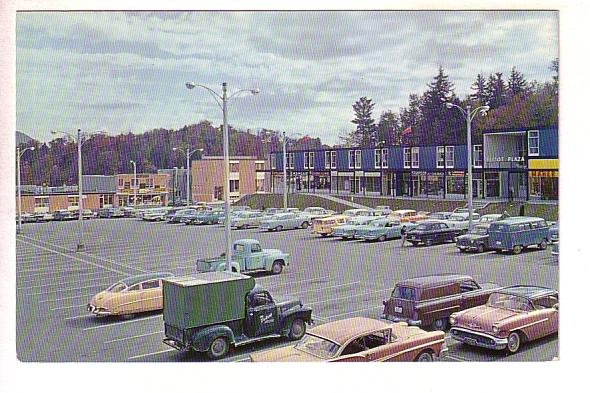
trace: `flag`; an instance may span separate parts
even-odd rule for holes
[[[412,132],[412,130],[411,126],[407,128],[402,131],[402,136],[409,134],[413,133]]]

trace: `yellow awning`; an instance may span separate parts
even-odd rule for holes
[[[529,169],[540,169],[555,170],[559,169],[559,166],[558,159],[530,159],[529,162]]]

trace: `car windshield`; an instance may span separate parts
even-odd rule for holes
[[[414,288],[410,288],[406,287],[396,286],[393,292],[392,293],[392,298],[407,300],[412,300],[412,301],[416,300],[416,292]]]
[[[412,229],[412,230],[421,231],[426,231],[428,229],[426,225],[425,224],[421,224],[419,225]]]
[[[295,347],[297,349],[323,359],[329,359],[335,357],[337,353],[340,348],[340,346],[333,342],[320,337],[315,336],[310,334],[306,334],[299,342]]]
[[[116,283],[107,289],[106,291],[116,293],[124,291],[127,287],[123,282],[120,282]]]
[[[378,220],[370,223],[369,225],[373,227],[384,227],[388,222],[389,221],[384,221]]]
[[[487,235],[488,233],[488,229],[484,227],[474,227],[471,231],[470,233],[472,234],[479,235]]]
[[[501,293],[493,293],[489,298],[487,304],[489,307],[500,308],[520,312],[526,312],[532,310],[530,302],[527,298],[520,296],[511,294]]]

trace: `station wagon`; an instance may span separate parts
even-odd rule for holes
[[[524,248],[531,246],[538,246],[538,248],[543,250],[547,248],[549,237],[548,225],[543,218],[531,217],[511,217],[506,219],[494,222],[490,226],[489,248],[498,252],[507,251],[511,251],[515,254],[519,254]]]
[[[332,236],[333,228],[336,226],[345,224],[350,217],[343,215],[336,215],[328,217],[313,220],[313,225],[312,232],[320,235],[323,237]]]

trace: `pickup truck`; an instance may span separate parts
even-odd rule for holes
[[[300,340],[306,334],[306,324],[313,323],[311,316],[312,310],[296,299],[282,302],[275,302],[270,293],[256,284],[253,277],[222,271],[167,279],[163,280],[163,294],[164,302],[163,313],[165,338],[164,343],[178,350],[186,350],[206,353],[210,359],[216,360],[225,357],[231,348],[275,337],[287,337],[291,340]]]
[[[260,243],[254,239],[241,239],[234,242],[232,248],[233,252],[232,259],[232,271],[237,272],[253,272],[266,271],[275,274],[280,274],[285,266],[289,266],[289,255],[277,249],[262,249]],[[226,258],[223,253],[220,257],[201,259],[197,260],[197,272],[204,272],[221,271],[226,270]]]

